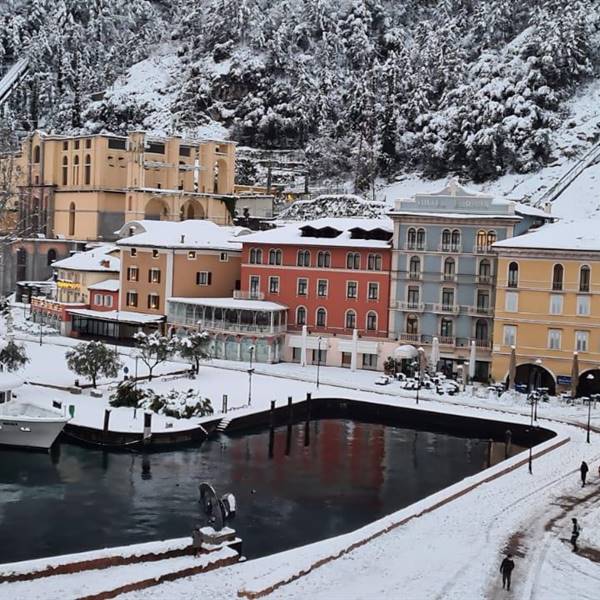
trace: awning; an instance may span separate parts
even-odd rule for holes
[[[109,321],[117,323],[147,324],[154,323],[159,323],[164,321],[165,316],[157,316],[127,311],[98,311],[87,309],[71,309],[66,311],[72,315],[94,319]]]
[[[397,347],[394,351],[394,358],[399,359],[412,359],[418,357],[418,350],[414,346],[406,344],[408,345],[402,345]]]

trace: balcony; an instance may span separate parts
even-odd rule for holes
[[[259,291],[245,290],[233,290],[233,298],[243,300],[264,300],[264,293]]]
[[[440,345],[445,345],[454,346],[455,344],[455,338],[450,336],[439,336],[438,339]]]
[[[458,278],[456,273],[443,273],[441,276],[441,280],[445,282],[456,282]]]
[[[494,313],[494,309],[489,306],[468,306],[464,308],[466,308],[468,313],[475,316],[484,316],[493,317]]]
[[[440,244],[442,245],[438,246],[438,251],[446,253],[462,253],[463,249],[461,244]]]
[[[477,275],[477,283],[482,284],[492,284],[493,280],[492,275],[483,275],[479,274],[481,275]]]
[[[421,272],[409,271],[408,276],[409,279],[412,280],[419,280],[422,278],[422,274]]]
[[[460,311],[460,305],[452,304],[447,304],[444,303],[440,304],[432,304],[427,306],[431,306],[431,311],[441,313],[458,314]]]
[[[480,254],[487,255],[494,254],[494,252],[491,246],[485,245],[478,245],[476,244],[473,248],[473,254]]]
[[[398,340],[400,341],[414,343],[420,343],[421,341],[421,334],[417,333],[411,333],[403,332],[398,335]]]
[[[401,302],[397,302],[397,307],[399,310],[415,312],[422,312],[426,309],[424,303],[416,302],[405,302],[399,301]]]

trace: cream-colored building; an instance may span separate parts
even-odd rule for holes
[[[125,136],[102,134],[82,136],[47,135],[36,131],[23,144],[22,151],[17,159],[19,178],[19,227],[25,231],[76,240],[115,240],[117,231],[128,221],[143,219],[177,221],[188,219],[206,219],[222,225],[230,224],[234,207],[235,144],[231,142],[186,140],[179,137],[157,138],[142,132],[132,132]]]

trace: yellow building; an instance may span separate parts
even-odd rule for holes
[[[529,389],[538,386],[548,387],[551,393],[570,390],[574,353],[577,353],[579,378],[578,394],[588,394],[600,390],[600,220],[585,220],[549,224],[533,232],[496,243],[494,248],[498,255],[497,282],[493,344],[493,376],[496,381],[505,381],[509,372],[511,348],[515,347],[517,369],[515,383],[525,385]]]
[[[125,136],[106,135],[72,136],[47,135],[36,131],[24,143],[18,161],[20,200],[19,228],[23,232],[81,240],[114,240],[116,231],[126,222],[139,219],[179,221],[185,219],[207,219],[219,224],[230,224],[234,203],[235,143],[219,141],[190,141],[178,137],[160,138],[151,137],[143,132],[132,132]]]

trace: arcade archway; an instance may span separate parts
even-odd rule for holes
[[[517,366],[515,380],[515,384],[523,390],[528,392],[534,389],[542,387],[547,388],[550,395],[555,395],[556,389],[556,383],[554,377],[551,372],[546,369],[543,365],[532,363],[526,363]]]

